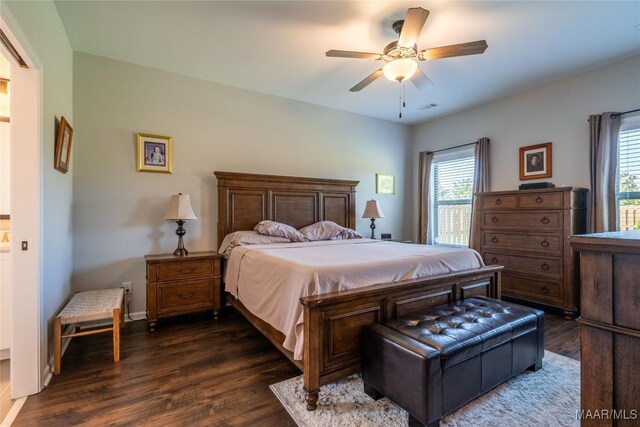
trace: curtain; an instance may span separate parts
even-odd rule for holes
[[[483,192],[489,191],[489,142],[489,138],[483,137],[477,141],[475,149],[475,163],[473,189],[472,209],[470,225],[470,230],[469,247],[475,249],[480,246],[479,219],[478,209],[476,201],[476,194]]]
[[[613,113],[608,112],[600,115],[593,115],[589,117],[590,139],[590,181],[588,229],[589,232],[604,232],[617,230],[616,183],[617,179],[618,143],[621,118],[619,114],[613,117]]]
[[[419,230],[418,243],[425,244],[431,244],[433,240],[431,234],[429,224],[430,181],[431,173],[431,168],[433,157],[433,153],[425,152],[420,152],[419,156]]]

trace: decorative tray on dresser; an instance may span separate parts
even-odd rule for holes
[[[480,240],[478,249],[486,264],[496,264],[505,266],[502,277],[502,296],[533,302],[563,309],[566,318],[573,318],[578,311],[579,282],[578,258],[568,242],[571,235],[584,233],[586,225],[586,189],[573,187],[560,187],[547,189],[477,193],[477,201],[479,208],[479,219],[476,225],[479,229]]]

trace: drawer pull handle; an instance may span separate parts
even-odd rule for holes
[[[550,269],[550,266],[546,263],[544,263],[540,266],[542,270],[546,270],[545,271]]]
[[[543,198],[539,196],[535,199],[535,202],[539,204],[543,202]]]
[[[491,221],[494,223],[500,222],[499,221],[498,217],[493,217]]]
[[[503,202],[502,201],[500,198],[497,198],[495,201],[496,204],[499,205]]]
[[[544,224],[549,224],[550,220],[549,218],[545,217],[544,217],[541,219],[541,223]]]
[[[195,290],[194,289],[191,293],[187,294],[180,294],[181,298],[185,299],[189,299],[195,296]]]
[[[192,267],[193,268],[181,268],[177,271],[182,274],[190,274],[196,271],[196,269]]]
[[[491,240],[492,243],[496,244],[500,241],[499,240],[498,238],[494,236]]]
[[[544,240],[540,243],[541,245],[541,246],[545,248],[549,247],[550,243],[548,241]]]
[[[549,288],[546,286],[544,286],[540,289],[543,294],[548,295],[549,293]]]
[[[499,259],[495,257],[493,257],[491,261],[492,263],[497,264],[499,261]]]

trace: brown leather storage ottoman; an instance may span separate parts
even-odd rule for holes
[[[541,369],[544,352],[544,313],[538,310],[503,301],[483,297],[474,297],[450,304],[440,306],[390,321],[383,325],[372,325],[363,329],[363,379],[365,392],[373,398],[378,399],[385,396],[409,412],[409,426],[437,426],[440,419],[499,384],[527,369],[536,370]]]

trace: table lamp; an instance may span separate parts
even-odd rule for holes
[[[176,195],[172,195],[168,211],[165,217],[166,220],[176,220],[178,227],[175,233],[179,236],[178,247],[173,253],[174,256],[183,256],[188,255],[188,252],[184,246],[183,237],[186,233],[186,231],[183,227],[185,220],[190,220],[197,219],[191,207],[189,195],[184,195],[180,193]]]
[[[370,229],[371,227],[371,234],[370,238],[375,240],[375,218],[384,218],[384,215],[377,200],[370,200],[366,202],[366,206],[362,218],[370,218],[371,222]]]

